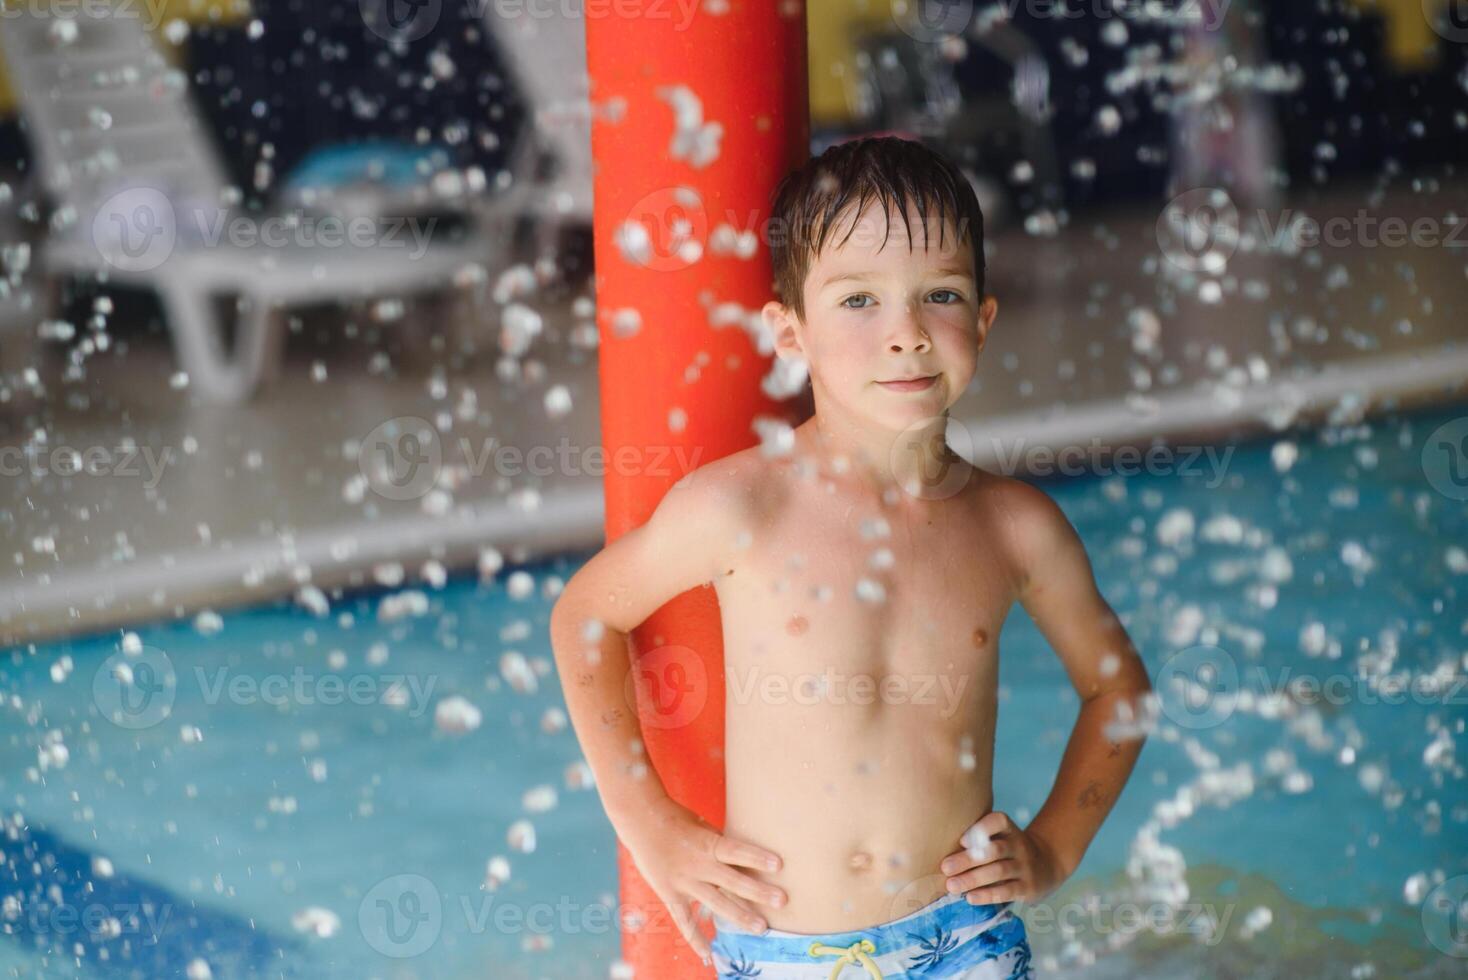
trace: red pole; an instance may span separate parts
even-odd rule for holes
[[[763,396],[759,384],[771,364],[740,326],[710,324],[716,304],[738,303],[751,318],[774,293],[765,231],[774,184],[810,154],[805,11],[799,0],[728,0],[717,14],[712,4],[619,2],[587,6],[586,33],[593,119],[595,284],[600,328],[601,430],[609,462],[623,446],[638,450],[647,467],[608,466],[605,481],[607,541],[645,522],[670,485],[689,470],[754,444],[756,414],[792,418],[792,406]],[[637,697],[647,755],[673,798],[720,828],[725,818],[723,750],[724,694],[721,621],[714,590],[700,588],[671,600],[633,634],[633,671],[641,676],[672,666],[660,652],[676,646],[699,661],[702,689],[688,692],[686,662],[657,680],[659,689],[699,698],[704,706],[690,715],[685,704]],[[699,961],[619,842],[618,861],[622,908],[659,927],[636,931],[623,915],[623,956],[640,980],[680,980],[714,974]]]

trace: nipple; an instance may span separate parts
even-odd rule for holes
[[[798,614],[789,619],[785,625],[785,630],[789,636],[800,636],[805,634],[809,627],[808,619]]]
[[[972,634],[972,643],[975,648],[983,648],[988,642],[988,633],[982,628],[976,628]]]

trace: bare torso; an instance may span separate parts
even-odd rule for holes
[[[975,470],[965,489],[944,500],[920,501],[905,495],[890,505],[850,476],[806,475],[789,459],[761,461],[757,514],[751,516],[748,538],[714,582],[721,608],[726,674],[727,833],[777,852],[784,861],[780,872],[742,871],[781,886],[789,897],[784,908],[758,907],[772,928],[798,932],[827,932],[868,926],[903,916],[945,894],[940,859],[958,849],[961,833],[992,808],[992,762],[997,702],[998,633],[1016,595],[993,498],[1002,480]]]

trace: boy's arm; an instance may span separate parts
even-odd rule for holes
[[[733,551],[741,510],[736,472],[729,464],[718,461],[688,474],[667,492],[647,522],[612,541],[572,576],[556,602],[550,618],[551,641],[573,727],[589,764],[609,818],[624,840],[629,817],[648,814],[670,798],[640,745],[641,733],[634,706],[630,701],[628,634],[670,599],[715,577],[725,556]]]
[[[1014,479],[997,486],[997,501],[1005,516],[1005,547],[1012,558],[1017,596],[1061,659],[1081,700],[1081,708],[1049,797],[1026,828],[1019,828],[1005,812],[993,811],[982,816],[961,838],[962,849],[946,856],[939,864],[950,892],[962,892],[969,901],[984,904],[1042,899],[1074,873],[1086,850],[1119,795],[1141,751],[1142,739],[1112,739],[1105,733],[1121,712],[1134,719],[1151,685],[1145,669],[1117,617],[1098,592],[1082,543],[1063,513],[1042,491]]]
[[[671,798],[641,747],[641,732],[629,686],[628,634],[670,599],[718,576],[741,543],[749,513],[747,489],[752,486],[738,464],[721,459],[689,474],[669,490],[647,523],[621,536],[587,562],[567,584],[551,613],[551,639],[572,723],[599,790],[607,815],[643,877],[668,909],[685,940],[706,964],[711,963],[711,945],[694,920],[692,902],[757,934],[767,928],[758,905],[781,906],[787,898],[783,890],[737,869],[779,870],[781,856],[755,844],[723,834]]]
[[[1051,792],[1025,831],[1054,858],[1062,881],[1073,873],[1121,792],[1142,749],[1143,739],[1111,738],[1105,732],[1119,717],[1136,718],[1151,684],[1146,669],[1116,615],[1097,590],[1090,562],[1077,533],[1059,507],[1039,489],[1015,482],[1012,511],[1013,549],[1018,558],[1019,599],[1061,660],[1082,704]]]

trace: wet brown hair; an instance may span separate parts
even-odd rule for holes
[[[940,218],[940,248],[949,229],[957,229],[960,242],[967,235],[972,251],[978,300],[985,291],[984,218],[973,187],[965,175],[945,157],[919,142],[891,136],[861,138],[836,144],[785,177],[776,185],[769,237],[776,293],[780,302],[804,320],[803,286],[808,273],[843,214],[851,214],[851,228],[835,247],[849,238],[866,206],[874,200],[882,203],[890,231],[893,210],[900,214],[907,229],[911,249],[913,232],[907,209],[914,206],[925,230],[933,207]]]

